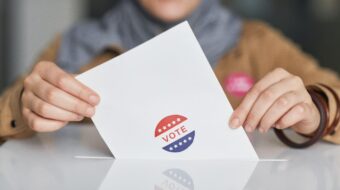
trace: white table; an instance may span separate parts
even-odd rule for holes
[[[317,189],[323,190],[340,189],[340,146],[321,142],[308,149],[298,150],[287,147],[278,140],[272,132],[264,135],[257,133],[251,134],[250,138],[258,154],[261,159],[278,159],[282,161],[262,161],[254,165],[245,163],[232,164],[222,171],[230,173],[221,174],[222,167],[215,163],[208,163],[200,164],[195,167],[195,163],[189,163],[196,169],[188,173],[180,167],[188,167],[188,164],[174,164],[178,166],[155,175],[152,171],[164,165],[151,162],[128,164],[121,164],[111,159],[79,159],[74,156],[95,156],[110,157],[111,155],[94,127],[89,125],[83,126],[79,125],[70,125],[60,131],[53,133],[37,135],[30,139],[18,140],[11,140],[0,146],[0,189],[23,189],[27,190],[34,189],[99,189],[102,184],[116,180],[115,188],[126,189],[132,189],[132,187],[143,187],[142,183],[147,182],[156,184],[149,189],[254,189],[258,190],[275,189],[306,189],[310,190]],[[184,185],[169,177],[167,172],[173,173],[183,180],[192,185]],[[210,175],[207,177],[196,177],[200,174]]]

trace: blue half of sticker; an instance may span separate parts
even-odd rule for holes
[[[181,152],[187,149],[192,143],[195,137],[195,131],[193,131],[179,139],[168,145],[162,148],[165,150],[169,152]]]

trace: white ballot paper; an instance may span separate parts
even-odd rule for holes
[[[243,129],[230,129],[228,125],[229,118],[233,110],[224,93],[196,38],[187,22],[184,22],[125,53],[77,77],[82,82],[100,94],[101,100],[92,119],[101,136],[116,159],[180,159],[184,160],[199,159],[224,159],[257,161],[258,157]]]

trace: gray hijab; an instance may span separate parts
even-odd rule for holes
[[[153,17],[144,10],[137,2],[137,0],[123,0],[105,15],[102,19],[83,22],[76,25],[64,34],[62,40],[57,59],[57,64],[62,68],[70,72],[76,72],[79,68],[88,63],[97,55],[110,46],[115,45],[128,50],[150,39],[160,33],[170,28],[178,23],[165,23]],[[238,41],[242,26],[242,20],[223,7],[218,0],[202,0],[200,6],[186,19],[190,24],[212,67],[214,67],[218,60],[234,46]]]

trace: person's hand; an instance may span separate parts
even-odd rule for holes
[[[36,65],[31,73],[24,79],[24,90],[21,97],[22,113],[24,119],[29,127],[35,131],[40,132],[49,132],[57,130],[65,126],[69,122],[76,121],[80,121],[84,119],[84,117],[90,117],[94,115],[95,111],[95,106],[99,103],[100,99],[96,93],[75,79],[74,76],[65,72],[52,62],[41,62]]]
[[[304,134],[308,134],[314,132],[318,127],[320,120],[320,113],[312,101],[311,97],[307,91],[301,78],[300,78],[289,73],[283,69],[279,68],[269,73],[253,86],[244,98],[240,104],[235,110],[229,122],[230,127],[237,128],[243,125],[247,132],[251,132],[257,129],[263,133],[268,131],[272,127],[279,129],[284,129],[290,127],[297,132]]]

